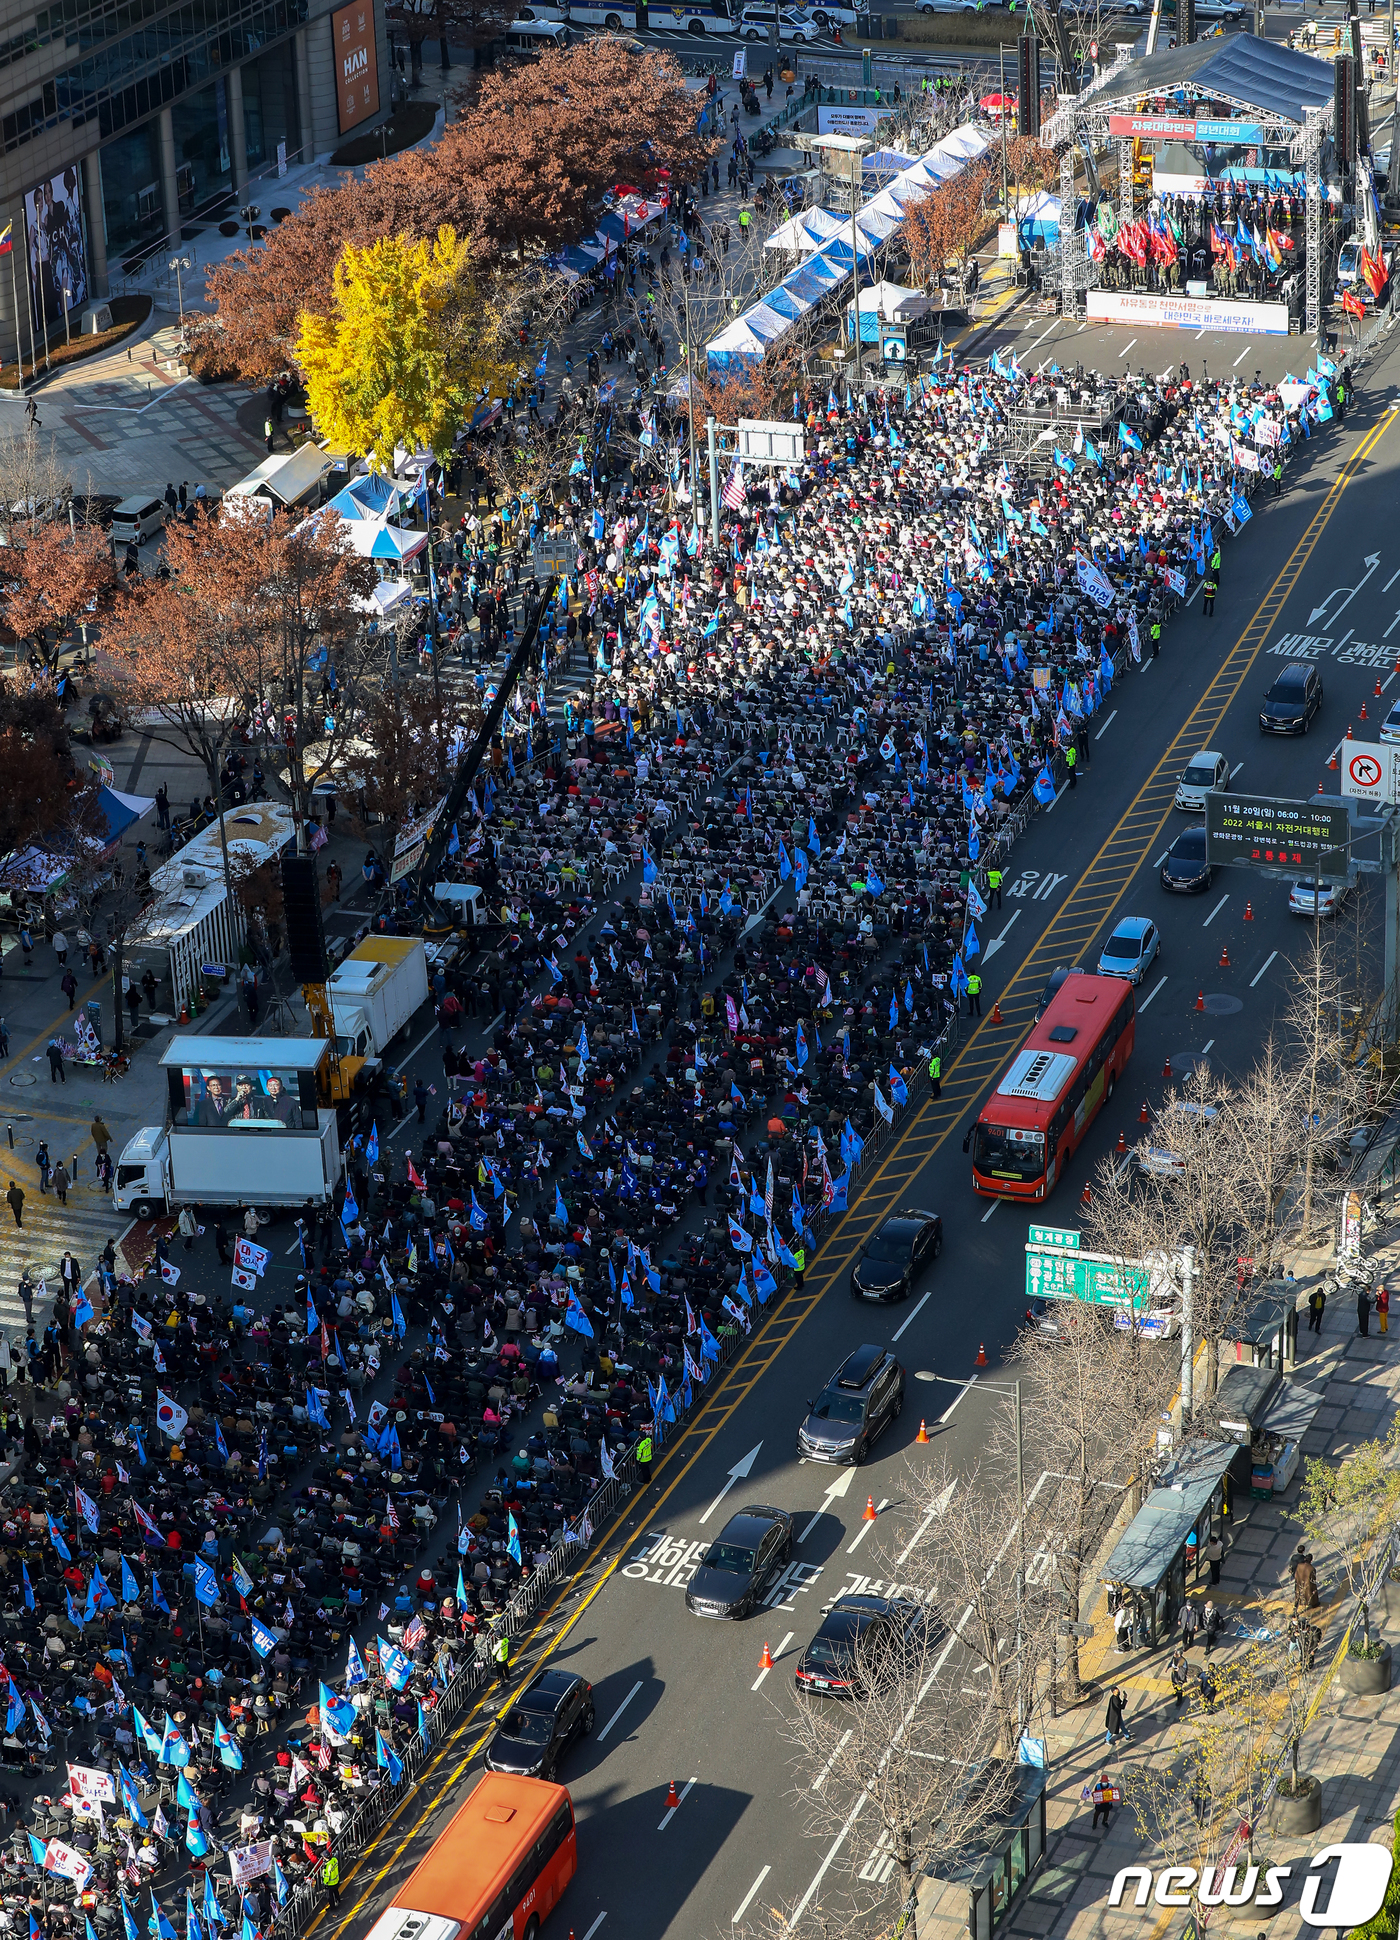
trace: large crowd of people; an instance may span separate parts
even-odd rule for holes
[[[441,581],[443,641],[472,636],[483,690],[536,619],[545,659],[514,693],[443,874],[479,884],[493,922],[489,950],[436,973],[443,1085],[417,1084],[403,1125],[382,1121],[352,1152],[344,1204],[301,1231],[303,1272],[290,1303],[268,1305],[256,1232],[236,1256],[248,1288],[234,1307],[189,1292],[175,1237],[137,1274],[109,1254],[98,1299],[60,1294],[32,1408],[0,1407],[4,1454],[26,1458],[0,1495],[6,1764],[79,1767],[42,1797],[6,1862],[9,1902],[79,1940],[84,1916],[150,1918],[247,1919],[260,1934],[335,1862],[357,1803],[400,1778],[457,1678],[508,1655],[511,1600],[560,1546],[588,1541],[588,1504],[634,1449],[660,1437],[808,1254],[872,1137],[894,1122],[978,991],[983,944],[1014,835],[1088,761],[1090,720],[1128,664],[1172,646],[1163,621],[1219,568],[1218,548],[1296,447],[1338,408],[1330,366],[1276,389],[1189,372],[1111,386],[1081,372],[943,358],[918,379],[861,396],[797,394],[807,456],[792,468],[750,472],[728,460],[715,540],[681,477],[574,478],[567,505],[462,527],[458,584]],[[547,603],[528,548],[541,536],[568,547],[566,582]],[[227,1845],[272,1841],[242,1894],[214,1864]],[[544,675],[571,669],[562,723]]]

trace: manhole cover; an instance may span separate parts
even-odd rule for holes
[[[1193,1072],[1209,1073],[1211,1066],[1211,1061],[1208,1055],[1187,1051],[1173,1054],[1169,1060],[1172,1077],[1181,1080],[1189,1078]]]
[[[1212,993],[1205,996],[1204,1007],[1206,1014],[1220,1016],[1238,1013],[1243,1010],[1243,1001],[1232,995],[1221,993]]]
[[[37,1081],[35,1074],[24,1072],[17,1072],[10,1075],[8,1082],[13,1087],[26,1087],[34,1085]]]

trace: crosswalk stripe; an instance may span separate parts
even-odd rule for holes
[[[69,1204],[64,1208],[53,1193],[27,1191],[22,1214],[24,1225],[16,1229],[9,1206],[0,1205],[5,1224],[0,1227],[0,1324],[23,1338],[24,1324],[23,1307],[17,1291],[20,1274],[27,1268],[37,1291],[41,1277],[46,1281],[46,1292],[51,1299],[59,1283],[63,1251],[73,1252],[87,1280],[109,1238],[115,1239],[128,1223],[128,1215],[116,1213],[104,1193],[93,1192],[78,1200],[70,1191]],[[35,1306],[36,1332],[47,1322],[47,1312]]]

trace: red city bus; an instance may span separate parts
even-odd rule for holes
[[[555,1906],[577,1867],[575,1822],[570,1796],[565,1787],[528,1777],[486,1773],[408,1880],[394,1892],[394,1902],[376,1921],[367,1940],[534,1940],[544,1919]]]
[[[1100,1106],[1110,1097],[1132,1051],[1135,1034],[1134,986],[1116,977],[1076,975],[1066,979],[980,1113],[973,1135],[973,1182],[976,1192],[995,1197],[1042,1199],[1049,1195]]]

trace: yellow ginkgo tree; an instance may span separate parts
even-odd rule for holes
[[[482,395],[502,394],[514,380],[507,333],[487,282],[473,269],[470,241],[444,225],[431,240],[388,235],[362,248],[347,243],[335,268],[330,315],[301,312],[296,354],[305,382],[309,407],[319,431],[334,449],[363,453],[377,470],[392,471],[396,445],[410,451],[425,447],[444,458]]]

